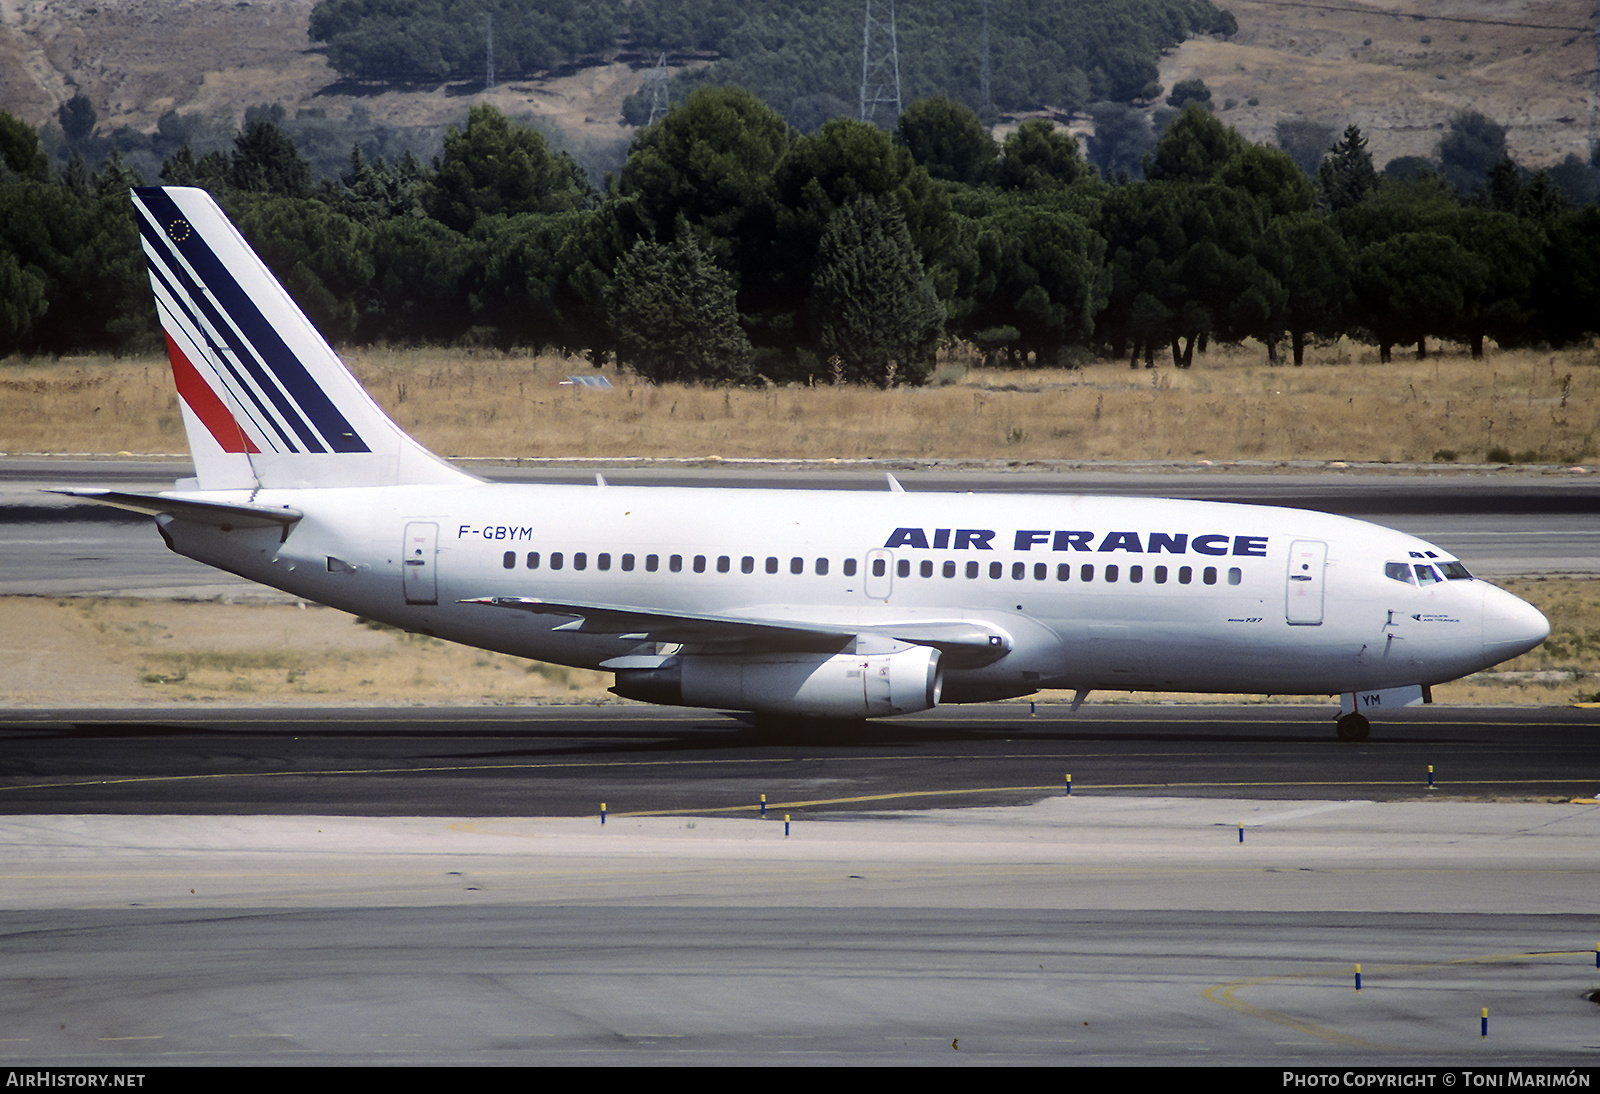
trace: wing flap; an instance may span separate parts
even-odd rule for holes
[[[728,642],[750,643],[773,648],[831,648],[839,648],[854,637],[857,629],[683,612],[667,612],[629,606],[551,601],[537,598],[505,597],[482,597],[462,602],[518,610],[538,615],[570,617],[570,621],[555,628],[564,632],[630,637],[642,641],[693,644]]]
[[[643,641],[689,644],[732,644],[742,648],[838,650],[864,636],[936,648],[967,666],[994,660],[1012,649],[1011,635],[991,623],[969,620],[908,620],[850,624],[816,620],[783,620],[739,615],[674,612],[630,606],[556,601],[536,598],[492,597],[472,598],[461,602],[524,611],[538,615],[570,617],[555,630],[627,637]]]

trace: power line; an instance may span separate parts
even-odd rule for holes
[[[669,105],[668,88],[669,75],[666,64],[666,53],[662,52],[656,65],[652,67],[646,75],[646,86],[650,91],[650,113],[646,126],[653,124],[667,113]]]
[[[486,14],[486,89],[493,89],[495,85],[495,71],[493,41],[493,12]]]
[[[986,111],[992,105],[990,57],[990,0],[983,0],[982,7],[981,56],[981,82],[980,95]]]
[[[888,0],[888,22],[873,18],[872,0],[866,0],[861,91],[860,96],[860,120],[872,123],[878,105],[892,106],[893,112],[889,124],[893,125],[902,111],[893,0]]]

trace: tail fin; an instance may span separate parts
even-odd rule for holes
[[[138,223],[201,490],[457,483],[477,480],[441,461],[403,432],[372,400],[205,191],[180,187],[145,187],[132,192]]]

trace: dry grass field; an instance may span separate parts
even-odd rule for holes
[[[1187,371],[1096,362],[1074,370],[985,371],[949,359],[928,388],[895,390],[794,386],[729,390],[677,385],[654,387],[606,370],[616,387],[601,392],[560,385],[569,374],[592,371],[582,360],[454,350],[361,350],[349,362],[380,404],[430,449],[451,457],[707,457],[1064,460],[1295,460],[1494,463],[1580,464],[1600,457],[1600,350],[1492,352],[1476,362],[1459,350],[1435,350],[1427,360],[1378,365],[1374,348],[1342,343],[1309,353],[1305,367],[1268,366],[1259,346],[1217,347]],[[0,362],[0,452],[182,453],[185,448],[177,402],[164,359]]]
[[[0,597],[0,706],[15,708],[44,705],[267,702],[371,705],[449,703],[522,704],[621,702],[607,695],[611,674],[551,666],[467,648],[366,623],[334,609],[305,605]],[[1600,580],[1549,579],[1504,583],[1549,614],[1555,630],[1544,647],[1488,673],[1434,689],[1440,704],[1526,703],[1559,704],[1595,700],[1600,689]],[[1099,692],[1090,702],[1209,701],[1204,697]],[[1303,702],[1328,706],[1326,697],[1310,697]],[[1041,699],[1063,701],[1071,696],[1045,693]]]
[[[4,597],[0,607],[0,706],[190,701],[267,702],[273,701],[422,704],[444,702],[511,703],[590,700],[604,695],[611,674],[569,669],[471,649],[361,621],[333,609],[307,605]]]

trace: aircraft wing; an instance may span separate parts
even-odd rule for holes
[[[123,492],[97,488],[55,488],[47,492],[80,498],[90,502],[148,514],[153,516],[166,515],[203,524],[236,528],[257,528],[276,527],[286,529],[303,518],[303,512],[294,508],[217,502],[187,498],[177,498],[166,495]]]
[[[734,614],[669,612],[629,606],[510,597],[482,597],[462,602],[525,611],[536,614],[571,617],[555,630],[608,635],[646,642],[728,645],[744,650],[763,649],[838,651],[855,638],[869,636],[935,648],[967,665],[995,659],[1012,649],[1012,638],[998,627],[980,621],[929,619],[859,623],[779,619]]]

